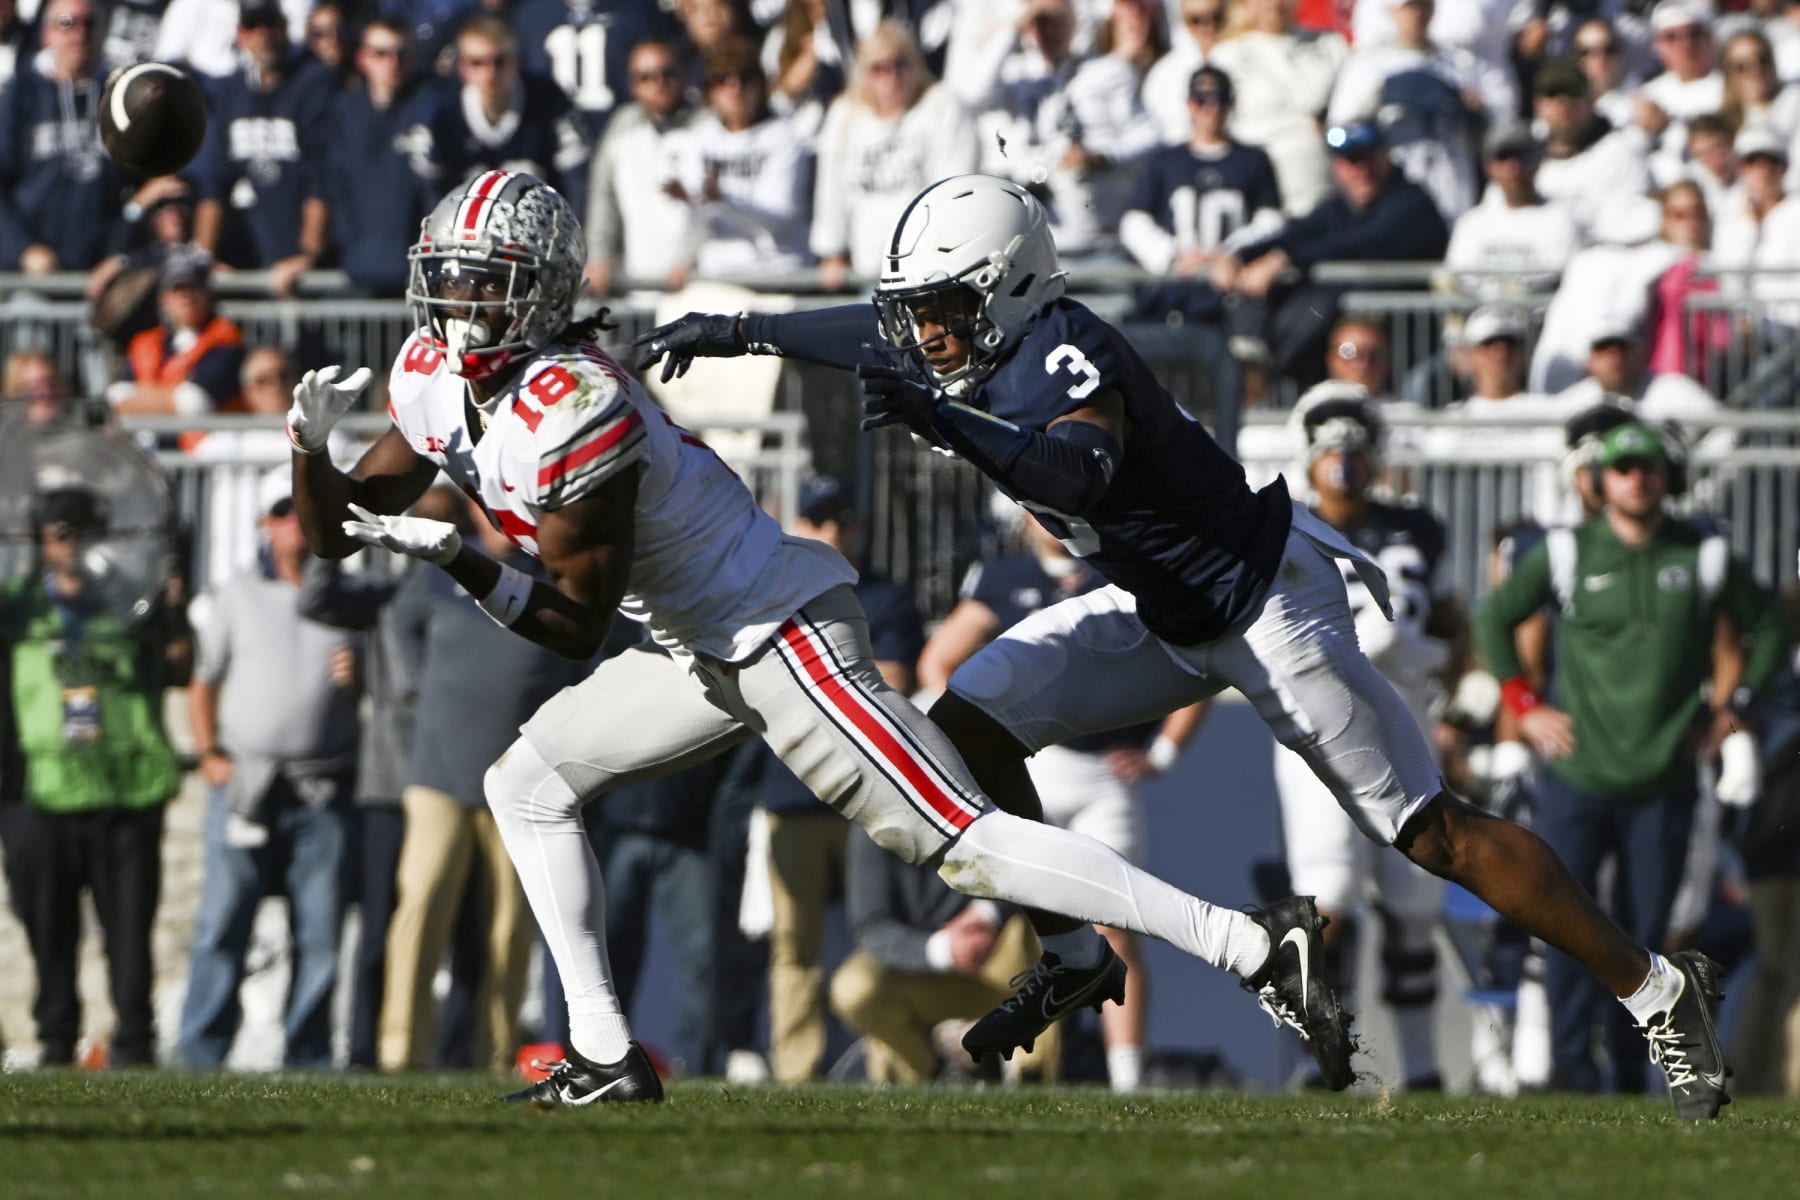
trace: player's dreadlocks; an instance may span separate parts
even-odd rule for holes
[[[596,340],[599,333],[616,331],[619,327],[617,323],[610,320],[610,307],[602,306],[597,311],[585,318],[572,322],[565,331],[565,335],[575,340]]]

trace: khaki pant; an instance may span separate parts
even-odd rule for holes
[[[466,808],[450,795],[434,789],[410,785],[403,794],[406,825],[398,868],[396,907],[389,924],[386,975],[379,1038],[379,1061],[383,1070],[415,1070],[427,1067],[436,1032],[432,981],[447,947],[470,870],[482,871],[489,928],[488,959],[477,997],[476,1043],[471,1058],[501,1072],[512,1070],[517,1048],[516,1017],[524,992],[533,931],[520,886],[489,810]]]
[[[772,921],[769,937],[770,1069],[777,1082],[804,1082],[818,1073],[826,1045],[823,948],[825,917],[834,898],[842,893],[849,823],[823,806],[812,812],[769,814]]]
[[[861,951],[854,952],[831,977],[832,1010],[868,1038],[868,1069],[870,1082],[908,1084],[930,1081],[936,1075],[939,1059],[932,1041],[932,1029],[943,1020],[979,1018],[1012,994],[1011,980],[1040,958],[1040,947],[1023,916],[1015,916],[1003,927],[992,952],[979,976],[898,970]],[[1023,1071],[1040,1074],[1047,1083],[1058,1078],[1060,1062],[1060,1025],[1052,1025],[1037,1041],[1032,1053],[1015,1058]]]
[[[1748,1094],[1783,1094],[1800,1098],[1800,877],[1773,876],[1750,881],[1748,888],[1753,925],[1757,966],[1739,1016],[1730,1059],[1735,1073],[1735,1090]]]

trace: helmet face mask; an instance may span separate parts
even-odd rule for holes
[[[1044,206],[1023,187],[990,175],[956,176],[928,186],[907,206],[895,229],[875,297],[884,339],[898,354],[918,356],[940,385],[957,392],[977,385],[1016,349],[1048,305],[1062,295],[1064,282]],[[940,369],[928,362],[921,325],[935,325],[969,347],[967,361]]]
[[[1297,475],[1307,492],[1314,491],[1313,468],[1325,455],[1339,455],[1332,479],[1335,487],[1358,493],[1373,485],[1383,468],[1387,431],[1385,422],[1363,386],[1335,380],[1316,385],[1300,398],[1289,421]],[[1362,456],[1362,470],[1352,468],[1353,456]]]
[[[487,379],[551,341],[571,320],[585,256],[585,243],[571,207],[559,193],[531,175],[496,170],[479,176],[446,196],[423,222],[420,239],[409,251],[408,299],[424,341],[447,356],[450,371],[465,378]]]

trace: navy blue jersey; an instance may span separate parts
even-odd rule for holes
[[[1070,597],[1081,595],[1106,585],[1106,580],[1089,565],[1077,561],[1075,573],[1059,580],[1048,573],[1033,554],[1017,554],[976,563],[965,577],[960,598],[980,603],[994,613],[1002,629],[1008,629],[1031,614]],[[1144,748],[1160,727],[1160,722],[1149,722],[1119,729],[1076,736],[1059,743],[1072,750],[1095,753],[1121,747]]]
[[[1066,298],[1052,303],[1014,353],[976,390],[975,405],[1020,427],[1041,432],[1057,419],[1087,405],[1106,387],[1122,394],[1128,422],[1121,463],[1104,497],[1079,518],[1031,507],[1072,552],[1136,597],[1140,616],[1152,633],[1177,646],[1215,639],[1259,610],[1282,554],[1293,513],[1284,481],[1278,479],[1260,492],[1249,490],[1242,467],[1178,406],[1121,334],[1084,306]]]
[[[1264,151],[1255,147],[1233,144],[1220,156],[1199,155],[1186,145],[1166,147],[1152,154],[1145,163],[1129,208],[1147,213],[1184,248],[1215,249],[1261,210],[1281,211],[1282,203],[1272,163]]]
[[[1428,510],[1414,505],[1371,502],[1365,523],[1352,530],[1340,530],[1349,541],[1383,569],[1387,576],[1395,620],[1422,628],[1431,618],[1437,578],[1446,543],[1445,527]],[[1350,563],[1338,560],[1343,571],[1352,612],[1358,612],[1372,600]]]
[[[324,197],[324,166],[330,131],[330,110],[336,86],[332,71],[312,55],[297,51],[273,91],[254,89],[243,72],[221,81],[195,171],[203,197],[244,211],[255,250],[255,265],[264,267],[299,253],[304,201]]]
[[[523,0],[506,14],[519,39],[521,64],[526,72],[552,78],[572,102],[588,142],[596,142],[615,108],[631,100],[627,64],[630,50],[646,37],[671,35],[672,28],[666,14],[647,0]]]

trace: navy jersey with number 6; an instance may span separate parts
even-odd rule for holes
[[[1052,303],[1008,360],[974,393],[975,406],[1024,429],[1041,431],[1059,418],[1087,406],[1105,389],[1116,389],[1123,397],[1128,423],[1121,462],[1104,497],[1078,518],[1027,504],[1074,554],[1136,597],[1140,615],[1151,632],[1174,645],[1189,645],[1214,639],[1259,608],[1283,551],[1293,512],[1284,481],[1278,479],[1258,493],[1248,489],[1243,469],[1198,423],[1184,413],[1120,333],[1080,303],[1064,298]]]
[[[1342,530],[1347,540],[1385,570],[1389,583],[1395,622],[1421,630],[1430,621],[1438,573],[1446,542],[1445,528],[1429,511],[1413,505],[1370,502],[1364,524],[1352,530]],[[1341,561],[1352,611],[1357,613],[1370,602],[1367,590],[1349,564]]]

